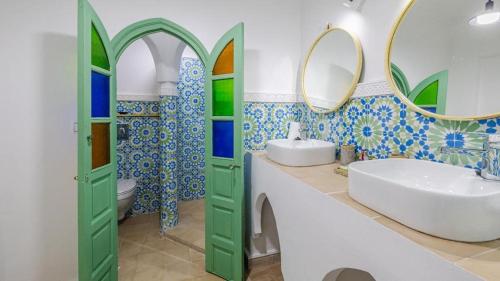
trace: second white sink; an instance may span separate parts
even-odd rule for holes
[[[308,140],[298,140],[279,139],[275,140],[272,140],[267,143],[267,156],[272,160],[280,164],[288,166],[311,166],[329,164],[334,162],[336,154],[335,144],[326,141],[310,139]]]
[[[469,242],[481,242],[500,238],[500,182],[488,181],[484,180],[475,174],[474,170],[421,160],[397,159],[388,159],[352,163],[349,167],[349,195],[358,202],[374,210],[417,230],[436,236],[448,239]]]

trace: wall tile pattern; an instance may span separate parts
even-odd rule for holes
[[[338,111],[330,114],[324,115],[317,114],[307,109],[306,120],[309,133],[311,138],[333,141],[339,144],[356,144],[357,151],[364,150],[371,156],[377,158],[386,158],[393,154],[405,154],[413,158],[441,162],[471,168],[479,168],[481,160],[481,153],[475,152],[440,153],[440,148],[444,146],[458,149],[465,148],[482,148],[484,139],[483,134],[500,132],[500,119],[493,119],[477,121],[448,121],[427,117],[410,110],[395,95],[386,95],[358,98],[352,99]]]
[[[178,114],[178,131],[177,138],[178,144],[177,149],[179,196],[182,201],[204,198],[205,192],[205,179],[204,175],[205,163],[205,90],[205,75],[204,66],[199,59],[187,58],[182,58],[181,67],[177,89],[179,94],[177,110]]]
[[[147,214],[159,211],[160,202],[159,197],[160,193],[159,170],[160,165],[159,142],[159,118],[147,117],[128,117],[118,116],[117,123],[122,124],[129,124],[129,141],[117,141],[118,179],[127,179],[132,178],[137,180],[136,198],[131,211],[134,214]],[[118,112],[122,112],[138,114],[159,114],[159,106],[157,102],[135,102],[119,101],[117,107]]]
[[[178,178],[177,145],[178,147],[177,136],[177,125],[178,121],[177,108],[178,96],[162,96],[160,99],[160,126],[159,130],[160,144],[160,172],[159,176],[160,184],[160,199],[161,203],[160,210],[160,221],[162,233],[174,227],[178,224]]]
[[[302,104],[292,103],[266,103],[252,102],[250,103],[245,103],[244,110],[243,133],[244,145],[244,149],[249,150],[264,150],[268,140],[286,138],[288,134],[289,123],[293,121],[300,122],[305,118]]]

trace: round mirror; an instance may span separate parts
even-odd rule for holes
[[[426,115],[443,119],[458,120],[475,120],[500,116],[500,13],[493,0],[440,0],[411,0],[396,24],[389,42],[386,65],[387,75],[395,91],[410,108]]]
[[[330,28],[318,37],[310,49],[306,59],[302,75],[302,93],[305,101],[312,110],[319,113],[328,113],[336,110],[346,102],[353,93],[359,80],[362,66],[362,51],[360,42],[354,35],[345,30],[338,28]]]

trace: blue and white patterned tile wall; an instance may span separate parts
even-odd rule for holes
[[[178,222],[178,203],[179,199],[177,153],[178,141],[178,114],[177,109],[179,100],[177,96],[162,96],[160,100],[160,180],[161,196],[160,217],[161,233],[176,226]]]
[[[298,122],[303,121],[304,115],[304,111],[301,104],[291,103],[261,103],[254,102],[250,103],[245,103],[244,110],[243,135],[244,141],[244,150],[263,150],[268,140],[286,138],[288,134],[289,123],[293,121]]]
[[[177,125],[174,136],[176,140],[175,154],[176,166],[175,174],[178,196],[180,200],[190,200],[203,198],[205,193],[204,160],[205,141],[204,118],[205,103],[204,92],[204,67],[200,60],[189,58],[182,58],[179,80],[177,87],[179,95],[177,99],[176,116]],[[117,149],[118,167],[118,178],[134,178],[138,181],[137,198],[131,210],[134,215],[159,212],[161,204],[160,171],[161,164],[160,137],[161,127],[160,118],[148,117],[128,117],[118,116],[118,123],[125,123],[130,125],[130,139],[126,141],[119,141]],[[160,114],[160,102],[119,101],[117,111],[138,114]]]
[[[178,115],[178,151],[177,149],[179,196],[181,200],[191,200],[203,198],[205,194],[205,179],[204,175],[205,163],[205,102],[205,76],[204,65],[199,59],[187,58],[183,58],[181,64],[178,86],[177,87],[179,94],[177,111]]]
[[[159,118],[149,117],[128,117],[118,116],[118,124],[129,124],[129,140],[125,141],[118,141],[117,146],[118,179],[127,179],[131,178],[136,179],[138,185],[136,199],[132,208],[132,214],[144,214],[157,212],[159,208],[160,204],[159,198],[160,194],[159,170],[160,164],[159,158],[160,154],[159,149]],[[119,101],[117,111],[138,114],[159,114],[159,106],[158,102],[130,102]]]
[[[386,158],[393,154],[405,154],[413,158],[436,161],[471,168],[479,168],[481,157],[480,153],[469,152],[465,153],[441,153],[439,149],[443,146],[455,148],[482,148],[484,137],[480,134],[500,132],[500,119],[492,119],[477,121],[449,121],[426,117],[421,114],[412,111],[395,96],[388,96],[375,96],[352,99],[338,111],[327,115],[320,115],[307,110],[307,126],[311,137],[335,142],[339,144],[354,144],[358,150],[366,150],[370,156],[377,158]]]

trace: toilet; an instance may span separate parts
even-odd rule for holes
[[[135,198],[137,183],[135,179],[119,179],[117,183],[118,216],[118,220],[124,219],[126,214],[131,208]]]

